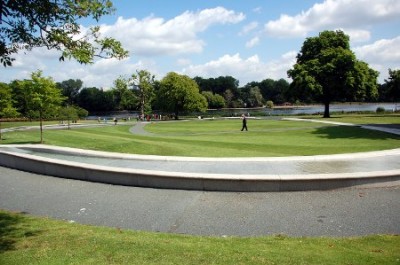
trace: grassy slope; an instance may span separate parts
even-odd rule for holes
[[[384,235],[350,238],[292,238],[280,235],[268,237],[244,238],[229,237],[225,238],[191,236],[143,232],[139,232],[110,228],[87,226],[65,222],[0,211],[0,264],[148,264],[398,264],[400,257],[399,247],[400,243],[400,237],[396,236]]]
[[[328,154],[358,152],[389,149],[400,147],[400,137],[384,133],[352,127],[332,126],[314,123],[285,121],[261,120],[252,120],[248,122],[249,132],[240,132],[241,124],[239,120],[216,120],[212,121],[169,122],[153,123],[146,126],[146,130],[153,133],[153,136],[133,135],[129,132],[130,125],[111,126],[98,128],[86,128],[67,130],[46,130],[44,137],[47,144],[117,152],[144,154],[190,156],[241,157],[262,156],[283,156]],[[5,133],[3,143],[26,143],[39,142],[39,131],[30,131],[28,132],[19,132]]]

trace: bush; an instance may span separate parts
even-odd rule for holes
[[[376,109],[376,113],[380,114],[385,113],[385,108],[381,107],[379,107]]]
[[[269,108],[273,108],[274,106],[274,105],[273,101],[270,100],[266,102],[266,107]]]

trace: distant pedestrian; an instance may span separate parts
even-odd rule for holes
[[[242,120],[242,127],[241,131],[243,131],[245,129],[247,131],[248,131],[247,124],[247,119],[245,115],[246,114],[242,114],[241,118]]]

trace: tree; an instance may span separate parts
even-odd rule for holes
[[[66,103],[69,105],[75,105],[77,100],[77,97],[82,86],[83,82],[79,79],[73,80],[75,79],[70,79],[68,80],[62,81],[61,83],[57,83],[57,87],[61,88],[62,94],[63,96],[67,97]]]
[[[393,70],[389,69],[389,76],[388,80],[385,80],[385,84],[387,89],[387,94],[386,96],[389,101],[395,102],[400,100],[400,70]]]
[[[179,112],[186,111],[199,111],[204,112],[207,107],[207,102],[205,98],[199,92],[199,88],[197,84],[194,80],[189,77],[185,75],[180,75],[173,72],[169,72],[160,82],[160,86],[158,96],[158,101],[163,110],[168,111],[173,111],[175,115],[175,119],[178,119]]]
[[[217,109],[225,107],[225,98],[218,94],[214,94],[210,91],[203,91],[201,94],[205,97],[208,103],[208,108],[215,109]]]
[[[77,109],[71,106],[68,106],[60,108],[59,113],[59,117],[62,121],[66,120],[67,122],[68,129],[70,129],[70,125],[71,121],[77,120],[79,118],[78,115]]]
[[[252,87],[249,92],[249,96],[247,99],[247,103],[248,107],[259,107],[263,106],[264,100],[259,88],[257,87]]]
[[[114,110],[115,107],[113,90],[104,91],[95,87],[90,87],[88,88],[83,88],[80,92],[77,98],[78,106],[91,112],[102,111],[109,111]]]
[[[314,100],[322,102],[325,106],[324,117],[326,118],[330,117],[329,106],[332,101],[338,101],[345,100],[350,97],[357,98],[356,94],[363,90],[373,93],[374,88],[372,82],[375,72],[371,71],[366,71],[365,68],[369,69],[368,65],[356,60],[354,53],[350,50],[349,37],[339,30],[337,31],[324,31],[320,33],[318,37],[311,37],[306,39],[297,57],[297,61],[293,68],[288,71],[288,75],[293,79],[290,89],[300,90],[303,94],[311,96]],[[366,89],[365,84],[373,86]],[[369,80],[363,83],[361,80]],[[365,75],[364,77],[359,75]]]
[[[114,86],[112,90],[114,97],[114,101],[115,105],[118,110],[130,110],[134,109],[137,104],[137,99],[135,94],[129,88],[130,79],[127,79],[123,77],[118,77],[114,82]]]
[[[262,95],[265,100],[270,100],[279,104],[280,104],[284,103],[287,99],[286,98],[286,93],[289,87],[289,83],[284,79],[280,79],[277,81],[268,78],[260,82],[251,82],[245,85],[245,88],[250,87],[257,87],[259,88]]]
[[[6,84],[4,83],[0,83],[0,141],[2,140],[1,127],[1,123],[3,118],[5,118],[16,117],[18,114],[17,110],[13,107],[12,100],[11,88]]]
[[[82,0],[78,1],[68,0],[2,0],[0,6],[0,62],[5,66],[11,66],[14,60],[13,55],[23,48],[29,50],[35,47],[44,47],[61,51],[60,60],[75,58],[79,63],[92,63],[95,57],[108,58],[116,58],[121,59],[128,56],[128,52],[122,48],[121,43],[112,38],[100,38],[100,27],[96,26],[89,29],[87,33],[83,32],[78,22],[79,19],[86,18],[91,18],[97,21],[103,16],[114,12],[113,3],[108,0]]]
[[[23,93],[28,96],[25,97],[27,109],[28,114],[32,117],[37,115],[39,119],[40,123],[40,142],[43,143],[43,121],[45,118],[57,116],[57,111],[61,106],[62,103],[65,98],[61,95],[61,91],[57,87],[55,83],[52,78],[48,77],[42,77],[42,71],[38,71],[31,74],[31,79],[22,81]]]
[[[137,73],[132,75],[132,80],[134,89],[136,89],[138,93],[140,113],[143,118],[144,116],[145,112],[150,112],[151,110],[151,103],[155,96],[154,91],[154,75],[151,75],[149,71],[143,70],[142,70],[135,72]]]

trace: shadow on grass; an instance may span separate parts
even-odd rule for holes
[[[315,129],[312,133],[317,135],[322,138],[333,139],[356,139],[377,140],[399,140],[400,136],[388,133],[373,130],[365,129],[361,128],[357,126],[329,126],[325,127],[320,127]]]
[[[3,145],[12,144],[41,144],[41,142],[39,141],[18,141],[6,142],[6,140],[8,140],[3,138],[3,141],[0,141],[0,144],[5,144]]]
[[[0,211],[0,254],[7,251],[15,250],[15,245],[20,238],[23,238],[33,236],[38,233],[33,232],[23,228],[24,223],[26,223],[26,219],[23,215],[19,214],[8,213]]]

